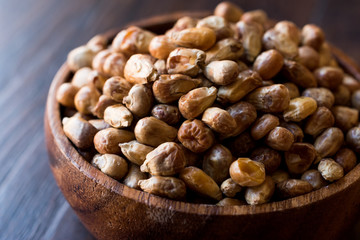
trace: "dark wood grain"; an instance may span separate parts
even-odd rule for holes
[[[50,172],[43,136],[43,116],[47,92],[54,74],[64,61],[69,50],[87,41],[91,36],[125,24],[130,21],[172,11],[191,10],[211,10],[218,1],[200,0],[163,1],[127,0],[122,1],[110,0],[103,1],[97,0],[58,0],[0,0],[0,108],[2,112],[0,118],[0,239],[93,239],[81,225],[58,189]],[[360,64],[360,28],[356,25],[360,20],[360,2],[355,0],[344,1],[322,0],[287,1],[283,0],[257,1],[242,0],[237,2],[246,10],[257,8],[264,8],[271,17],[278,19],[289,19],[301,25],[311,21],[324,28],[328,39]],[[349,235],[351,239],[360,239],[359,225]]]

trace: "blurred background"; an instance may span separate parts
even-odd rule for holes
[[[68,51],[86,42],[94,35],[114,28],[118,28],[132,21],[156,15],[185,10],[213,10],[219,1],[213,0],[182,0],[176,1],[166,0],[105,0],[0,0],[0,158],[0,239],[93,239],[77,218],[63,197],[52,176],[47,160],[47,154],[44,141],[43,122],[44,109],[48,90],[53,77],[66,58]],[[360,1],[354,0],[343,1],[333,0],[305,0],[299,1],[277,0],[260,1],[250,0],[235,1],[243,10],[264,9],[270,17],[279,20],[287,19],[301,26],[307,23],[314,23],[323,28],[329,41],[360,63]],[[349,234],[348,239],[360,239],[360,224]],[[339,203],[338,211],[342,211]]]

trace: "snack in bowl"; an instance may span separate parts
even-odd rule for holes
[[[74,74],[65,61],[56,75],[50,88],[45,116],[45,130],[51,170],[61,191],[86,228],[98,239],[236,239],[240,237],[246,239],[289,239],[293,238],[310,239],[343,239],[358,215],[360,194],[360,166],[356,160],[360,133],[358,126],[345,130],[354,122],[343,120],[349,117],[353,119],[353,109],[357,108],[360,73],[349,57],[328,42],[322,46],[321,51],[309,46],[298,46],[298,57],[290,60],[281,53],[283,61],[280,71],[275,67],[269,77],[253,65],[261,53],[273,50],[263,48],[252,64],[244,56],[244,46],[241,40],[216,34],[217,38],[213,47],[205,51],[205,65],[193,68],[194,64],[181,65],[181,60],[174,56],[172,68],[182,71],[190,69],[188,74],[168,73],[167,59],[174,45],[170,44],[162,56],[158,55],[154,64],[159,85],[151,84],[131,83],[120,75],[129,58],[136,54],[130,48],[119,54],[107,49],[95,59],[97,72],[93,67],[84,67]],[[155,17],[135,22],[127,26],[139,26],[128,33],[141,29],[166,39],[170,38],[171,30],[197,27],[198,20],[205,18],[201,27],[208,27],[210,12],[180,12]],[[313,98],[317,104],[317,110],[299,122],[284,120],[284,112],[265,112],[282,106],[281,102],[264,101],[265,106],[257,105],[257,99],[273,86],[278,93],[285,93],[284,88],[275,85],[283,85],[288,89],[290,100],[298,98],[293,106],[302,102],[303,97]],[[203,87],[217,91],[214,103],[194,119],[185,119],[179,108],[179,99],[191,91]],[[324,87],[302,87],[298,84],[313,85],[313,78],[307,73],[300,73],[302,63],[312,73],[328,62],[329,57],[334,58],[344,73],[342,84],[334,90]],[[231,178],[230,167],[239,157],[264,164],[265,180],[257,186],[241,186]],[[91,114],[77,113],[76,107],[65,107],[56,100],[57,91],[63,83],[69,83],[62,91],[75,95],[85,82],[93,84],[81,94],[86,96],[95,89],[101,94],[80,105],[85,112],[91,110]],[[181,154],[173,144],[166,144],[167,148],[179,161],[165,160],[172,165],[167,169],[157,165],[161,152],[149,156],[143,173],[140,168],[150,152],[159,147],[158,138],[174,137],[168,142],[178,144],[185,155],[186,165],[182,168]],[[131,126],[117,129],[104,120],[104,112],[107,107],[121,104],[132,113]],[[92,39],[91,49],[96,52],[111,44],[121,29],[115,29]],[[273,28],[274,22],[268,20],[263,11],[257,10],[243,13],[242,20],[256,21],[267,29]],[[236,129],[231,132],[218,128],[220,121],[202,117],[208,108],[207,117],[217,111],[231,124],[227,112],[235,119]],[[287,147],[286,141],[273,141],[276,132],[288,137],[293,135],[294,142],[288,151],[279,151],[268,145],[264,140],[276,147]],[[150,130],[139,128],[140,136],[146,139],[153,136],[147,144],[137,141],[134,131],[136,124],[140,120],[151,125]],[[109,119],[124,123],[131,120],[127,111],[114,114],[110,111]],[[73,136],[74,144],[65,136],[62,121],[65,125],[74,114],[81,117],[71,122],[67,129]],[[246,173],[262,180],[262,176],[240,165],[244,171],[234,176],[239,182]],[[339,143],[341,148],[333,155],[313,160],[314,150],[325,154],[332,153]],[[178,173],[169,176],[153,175],[146,171],[165,171],[170,169]],[[303,118],[308,108],[301,108],[297,117],[295,108],[289,111],[290,117]],[[185,102],[183,111],[191,115],[192,105]],[[235,81],[229,77],[237,71],[243,81]],[[189,58],[201,63],[203,55],[199,54]],[[151,97],[147,89],[151,90],[153,102],[147,105],[144,99]],[[165,132],[156,130],[166,126],[153,119],[160,120],[168,125]],[[77,124],[89,129],[88,135],[80,131]],[[94,137],[99,131],[106,130],[97,136],[97,151],[94,144]],[[239,69],[235,69],[227,61],[235,61]],[[105,64],[101,63],[103,57],[111,59]],[[194,95],[190,93],[187,99],[194,101]],[[260,87],[261,92],[248,97]],[[80,148],[75,146],[81,141],[85,144]],[[221,3],[223,10],[230,3]],[[73,102],[73,98],[69,97],[65,103]],[[336,180],[342,174],[338,164],[343,168],[343,176]],[[190,53],[184,46],[182,53]],[[292,81],[285,81],[286,73]],[[139,93],[142,101],[135,101]],[[110,139],[114,139],[110,145],[105,143]],[[342,130],[343,140],[340,133],[334,127]],[[233,70],[225,74],[222,69]],[[197,129],[203,134],[194,135]],[[208,63],[223,67],[218,69]],[[123,63],[116,66],[116,59]],[[196,71],[200,71],[195,77],[191,76]],[[179,134],[181,125],[184,133]],[[130,94],[130,88],[137,86]],[[122,166],[117,169],[116,162]],[[92,77],[82,78],[88,74]]]
[[[359,109],[359,83],[344,71],[332,55],[324,33],[318,26],[308,24],[300,28],[290,21],[272,22],[263,11],[244,12],[232,4],[224,2],[218,5],[213,15],[200,19],[185,17],[178,19],[173,27],[159,35],[136,26],[131,26],[118,33],[108,46],[105,37],[99,35],[69,53],[67,63],[74,75],[71,81],[62,84],[57,91],[57,100],[63,107],[63,113],[75,110],[73,116],[62,115],[64,132],[81,154],[85,153],[89,161],[102,172],[132,188],[139,189],[161,197],[189,202],[213,204],[220,206],[249,204],[254,205],[295,197],[321,188],[339,179],[356,166],[360,146]]]

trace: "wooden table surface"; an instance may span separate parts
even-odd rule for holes
[[[49,168],[47,154],[44,141],[43,122],[44,107],[49,86],[54,75],[66,58],[67,53],[72,49],[84,43],[94,35],[115,27],[119,27],[133,20],[169,12],[185,10],[212,10],[219,1],[211,0],[181,0],[177,1],[147,0],[105,0],[0,0],[0,107],[1,111],[0,122],[0,239],[94,239],[81,224],[57,187]],[[300,26],[310,22],[320,25],[325,30],[328,40],[342,49],[360,64],[360,1],[355,0],[341,1],[336,0],[268,1],[260,1],[242,0],[237,3],[245,10],[264,8],[272,18],[292,20]],[[349,234],[349,239],[360,239],[360,223]]]

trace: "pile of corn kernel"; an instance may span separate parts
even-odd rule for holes
[[[127,186],[166,198],[190,202],[215,204],[222,206],[250,204],[254,205],[299,196],[321,188],[339,179],[356,166],[360,145],[359,111],[360,107],[360,83],[341,68],[333,56],[322,29],[310,23],[300,28],[290,21],[272,22],[263,10],[245,11],[229,2],[222,2],[215,9],[213,15],[200,19],[185,17],[178,19],[172,28],[159,35],[135,26],[120,31],[111,43],[102,35],[95,36],[88,43],[73,50],[68,54],[67,65],[74,74],[70,82],[63,83],[58,89],[56,98],[63,107],[63,128],[66,135],[86,160],[105,174],[121,182]]]

